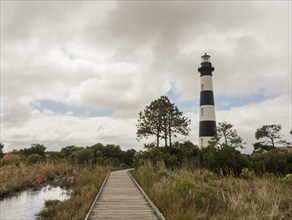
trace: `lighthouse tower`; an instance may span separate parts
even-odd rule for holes
[[[202,59],[201,66],[197,69],[200,73],[201,84],[200,85],[200,112],[199,135],[199,144],[201,148],[203,147],[207,147],[208,145],[208,141],[212,139],[211,138],[215,136],[216,132],[216,128],[215,109],[213,89],[212,76],[212,72],[214,71],[214,67],[212,65],[210,61],[210,56],[205,53],[206,54],[201,57]]]

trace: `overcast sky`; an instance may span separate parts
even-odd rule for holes
[[[213,79],[217,122],[226,121],[233,124],[246,143],[245,152],[251,152],[255,130],[265,124],[282,124],[282,134],[290,142],[291,118],[291,1],[120,1],[116,2],[96,1],[1,1],[1,142],[5,144],[4,152],[29,146],[33,143],[42,143],[50,150],[58,150],[67,145],[89,146],[99,142],[106,144],[118,144],[124,149],[133,148],[137,150],[143,149],[143,142],[136,142],[136,125],[139,112],[153,100],[165,94],[191,119],[191,133],[186,139],[198,144],[199,104],[199,89],[200,77],[197,69],[205,52],[211,55],[211,61],[215,68]]]

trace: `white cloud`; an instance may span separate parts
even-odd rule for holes
[[[17,148],[29,147],[31,143],[41,143],[46,145],[49,150],[58,150],[62,147],[70,145],[88,146],[96,143],[113,144],[122,145],[124,149],[138,147],[135,138],[135,125],[136,121],[132,119],[125,119],[105,117],[76,117],[69,114],[61,115],[55,114],[49,111],[40,112],[36,110],[32,110],[27,114],[31,116],[21,124],[13,118],[8,116],[12,115],[17,116],[19,112],[12,111],[8,114],[3,116],[7,120],[3,120],[1,135],[1,139],[7,147],[4,149],[7,151]]]
[[[26,123],[30,118],[32,113],[32,108],[29,106],[25,105],[21,104],[23,105],[18,105],[11,107],[7,113],[5,114],[1,114],[1,123],[4,124],[15,126],[19,126]]]
[[[131,148],[138,150],[143,149],[143,144],[150,140],[136,141],[136,128],[137,118],[97,117],[77,117],[69,114],[61,115],[56,114],[50,111],[44,111],[40,112],[27,106],[22,106],[23,111],[19,111],[18,106],[3,115],[1,138],[3,142],[7,145],[6,151],[21,147],[27,147],[32,143],[43,143],[51,149],[58,150],[62,147],[74,144],[82,146],[92,145],[98,142],[106,144],[114,144],[121,145],[124,149]],[[289,133],[291,129],[291,97],[285,95],[271,99],[267,99],[260,103],[233,108],[227,111],[216,111],[217,123],[225,121],[232,124],[246,143],[246,148],[243,152],[251,153],[253,149],[252,145],[255,141],[254,134],[257,128],[265,124],[282,124],[282,133],[289,142],[291,138]],[[185,114],[192,121],[190,135],[184,139],[190,139],[194,144],[198,144],[199,118],[198,113],[189,112]],[[20,124],[18,119],[24,119],[24,115],[20,118],[19,117],[24,114],[27,119]]]
[[[199,100],[199,74],[196,69],[200,63],[200,56],[206,52],[210,53],[215,68],[214,77],[215,96],[242,97],[261,93],[265,97],[287,97],[291,92],[291,31],[291,2],[216,2],[212,1],[202,2],[132,2],[103,2],[99,1],[81,2],[52,2],[6,1],[1,3],[1,105],[3,129],[0,134],[12,143],[41,141],[49,141],[44,133],[49,128],[54,141],[59,143],[79,141],[85,136],[82,130],[75,127],[76,131],[67,132],[67,121],[73,121],[86,131],[86,126],[93,126],[93,119],[100,123],[101,118],[79,118],[69,113],[63,116],[55,112],[40,112],[38,117],[31,106],[42,100],[49,100],[75,107],[112,110],[113,115],[107,119],[115,133],[112,139],[121,144],[132,145],[131,139],[122,137],[135,137],[135,128],[130,128],[131,134],[119,135],[120,124],[123,119],[127,122],[136,119],[138,112],[153,100],[171,90],[178,96],[178,100]],[[249,108],[238,107],[226,113],[236,126],[245,127],[247,122],[236,119],[240,111],[242,115],[251,111]],[[271,121],[285,122],[275,114],[270,114]],[[268,118],[258,117],[257,124],[265,124]],[[249,106],[258,113],[261,107],[266,108],[259,103],[257,107]],[[33,132],[29,133],[25,126],[16,127],[16,123],[27,125]],[[107,141],[106,134],[99,130],[102,140]],[[218,112],[218,118],[227,117],[224,112]],[[54,128],[53,121],[58,121],[59,131]],[[196,140],[196,131],[195,126],[191,139]],[[97,137],[89,132],[92,141]],[[42,135],[32,128],[42,131]]]

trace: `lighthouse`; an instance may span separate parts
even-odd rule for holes
[[[208,146],[208,141],[216,135],[216,127],[215,108],[212,77],[212,73],[215,69],[212,65],[210,61],[210,56],[206,54],[201,57],[202,59],[201,66],[197,69],[200,73],[200,113],[199,120],[200,118],[199,127],[199,144],[201,148]]]

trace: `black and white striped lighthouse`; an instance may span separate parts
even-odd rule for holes
[[[214,99],[213,88],[212,77],[212,73],[215,69],[212,65],[210,61],[210,56],[205,53],[206,54],[202,56],[202,60],[201,65],[198,69],[200,73],[201,84],[200,85],[200,112],[199,133],[199,137],[200,147],[206,147],[208,146],[208,142],[211,138],[215,136],[216,132],[215,106]]]

